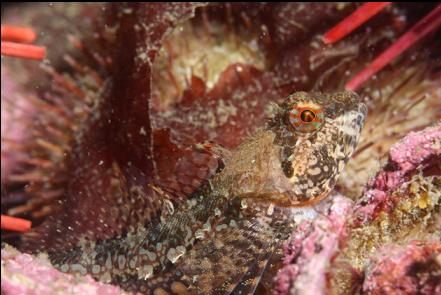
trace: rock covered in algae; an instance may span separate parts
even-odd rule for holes
[[[390,294],[399,290],[404,294],[441,294],[441,244],[438,242],[431,242],[415,241],[403,246],[392,245],[381,248],[378,254],[373,257],[366,270],[366,276],[363,285],[363,292],[370,294]]]
[[[327,287],[327,275],[329,263],[338,253],[342,241],[346,236],[346,232],[345,228],[347,219],[351,212],[352,200],[342,196],[334,196],[332,203],[327,205],[325,210],[313,221],[303,221],[294,233],[291,241],[286,245],[284,250],[286,255],[284,261],[285,267],[278,273],[278,285],[276,290],[276,294],[325,294]]]
[[[119,295],[128,294],[117,287],[97,282],[89,276],[82,277],[65,274],[53,268],[48,259],[42,255],[36,256],[22,253],[9,246],[5,246],[1,251],[1,293],[6,295],[11,294],[70,294]]]

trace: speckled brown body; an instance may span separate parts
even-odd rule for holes
[[[354,92],[344,92],[329,94],[299,92],[288,97],[282,105],[277,106],[267,125],[226,156],[224,169],[209,180],[207,184],[175,208],[171,202],[163,200],[165,208],[159,222],[147,225],[116,238],[95,242],[83,240],[72,250],[49,253],[52,261],[62,271],[84,274],[88,273],[100,281],[115,283],[128,290],[154,294],[252,294],[268,264],[276,264],[279,259],[280,246],[287,239],[295,226],[292,207],[306,206],[319,201],[329,193],[343,167],[355,148],[366,114],[366,109]],[[296,107],[305,104],[319,108],[324,115],[322,122],[307,132],[300,132],[287,122],[287,115]]]

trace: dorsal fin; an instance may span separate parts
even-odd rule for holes
[[[187,147],[181,147],[171,141],[169,130],[158,130],[154,132],[154,154],[156,173],[153,184],[164,192],[180,200],[184,199],[206,183],[209,178],[222,170],[229,158],[229,151],[213,143],[206,142]]]
[[[42,250],[53,251],[68,249],[76,245],[79,240],[87,239],[92,241],[108,239],[125,233],[134,231],[140,226],[149,227],[159,216],[164,206],[185,200],[187,196],[194,192],[223,166],[224,160],[219,157],[229,154],[225,149],[222,155],[218,148],[211,144],[192,147],[179,147],[171,142],[168,136],[168,131],[155,131],[154,161],[156,165],[156,174],[154,179],[146,175],[134,165],[129,165],[122,169],[117,162],[109,163],[98,149],[91,149],[89,153],[89,169],[74,171],[75,175],[70,184],[61,203],[62,209],[49,217],[43,225],[24,235],[22,248],[29,251],[38,252]]]

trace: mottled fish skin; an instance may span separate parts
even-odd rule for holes
[[[339,175],[355,148],[366,116],[366,108],[355,93],[345,91],[329,94],[298,92],[288,97],[281,105],[276,107],[266,125],[232,152],[223,170],[211,178],[208,183],[176,208],[170,203],[157,224],[108,240],[93,242],[82,240],[75,248],[68,251],[49,253],[51,260],[61,271],[82,274],[90,274],[99,281],[116,284],[127,290],[157,295],[166,294],[253,294],[267,266],[277,264],[281,257],[281,246],[289,237],[295,226],[292,207],[308,206],[321,200],[331,191]],[[323,114],[321,123],[307,132],[296,129],[289,117],[298,106],[312,108]]]

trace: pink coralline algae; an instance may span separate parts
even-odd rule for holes
[[[421,164],[426,165],[430,163],[423,163],[431,157],[437,157],[441,156],[441,121],[436,125],[425,130],[424,136],[417,132],[412,132],[401,141],[393,146],[390,151],[390,158],[389,162],[393,165],[393,168],[380,172],[375,179],[373,189],[386,190],[392,190],[396,188],[406,180],[405,176]]]
[[[441,121],[426,129],[422,132],[412,132],[402,140],[394,145],[390,151],[388,164],[376,176],[371,182],[371,185],[354,209],[354,214],[361,223],[373,217],[376,210],[382,206],[394,206],[389,198],[389,193],[396,189],[406,181],[408,181],[410,176],[418,169],[430,169],[428,168],[441,169],[435,167],[440,165],[441,149]]]
[[[294,234],[289,244],[285,246],[285,257],[284,262],[286,265],[280,272],[278,276],[279,284],[275,294],[324,294],[327,287],[327,270],[329,263],[338,253],[341,243],[345,236],[345,226],[347,221],[347,217],[351,211],[352,202],[348,199],[342,196],[335,196],[331,204],[326,204],[327,208],[313,221],[303,221]]]
[[[415,241],[403,247],[393,245],[384,247],[380,251],[372,260],[366,271],[366,275],[363,286],[363,292],[370,294],[393,294],[398,288],[402,294],[441,294],[441,244],[438,242],[425,242]]]
[[[128,294],[117,287],[97,282],[89,276],[79,277],[62,273],[51,266],[47,258],[34,256],[27,254],[23,254],[11,247],[7,247],[1,250],[1,288],[2,294],[8,295],[19,294],[71,294],[117,295]]]

